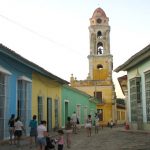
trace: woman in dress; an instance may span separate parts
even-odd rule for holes
[[[86,127],[87,132],[87,136],[90,137],[91,135],[92,124],[92,120],[91,115],[88,115],[88,116],[85,127]]]

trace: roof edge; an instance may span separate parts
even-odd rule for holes
[[[6,55],[7,55],[13,59],[14,59],[27,66],[33,70],[40,73],[41,74],[58,82],[62,84],[69,84],[69,82],[65,80],[60,78],[53,74],[49,72],[43,68],[32,62],[25,58],[19,54],[12,50],[0,43],[0,48],[4,49],[5,51],[0,50],[0,51]]]
[[[150,55],[150,44],[148,45],[140,51],[138,52],[134,55],[130,57],[127,61],[115,69],[113,70],[116,72],[122,71],[126,71],[140,62],[145,59],[149,57]],[[138,61],[137,59],[140,57],[140,58]],[[143,57],[140,56],[143,55]]]

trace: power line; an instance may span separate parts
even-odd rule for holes
[[[43,39],[45,39],[52,43],[53,43],[61,47],[67,48],[65,49],[67,50],[68,48],[69,52],[73,52],[80,56],[81,58],[82,54],[75,50],[74,50],[71,48],[65,45],[50,38],[46,36],[41,34],[34,30],[29,28],[30,27],[27,27],[19,23],[18,22],[11,19],[1,14],[0,13],[0,17],[18,26],[22,28],[23,29],[27,30],[28,32],[32,32],[31,33],[36,35]],[[71,50],[73,51],[70,51]]]

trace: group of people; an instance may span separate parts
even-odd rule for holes
[[[15,144],[19,146],[20,144],[20,140],[23,133],[24,130],[25,132],[25,129],[22,122],[21,121],[19,117],[15,118],[15,116],[16,115],[12,114],[8,122],[9,127],[10,139],[10,144]],[[46,121],[41,121],[41,123],[38,127],[37,124],[36,115],[34,115],[32,120],[30,121],[29,126],[31,128],[30,131],[30,147],[31,147],[34,141],[38,143],[44,142],[39,138],[44,137],[46,133],[46,129],[47,131],[45,124],[46,126]],[[43,148],[42,150],[44,150]]]
[[[33,117],[30,121],[29,123],[30,131],[30,147],[31,149],[33,145],[35,142],[37,149],[38,150],[45,150],[46,142],[46,138],[49,137],[46,126],[46,121],[44,120],[41,121],[39,125],[38,124],[36,117],[36,115],[33,115]],[[13,113],[10,118],[8,124],[9,124],[10,140],[10,144],[17,144],[19,145],[20,143],[20,139],[23,133],[21,132],[25,131],[25,129],[19,117],[18,116],[15,120],[15,116]],[[74,112],[71,117],[69,116],[67,117],[67,121],[65,125],[66,141],[67,148],[70,148],[71,146],[71,137],[72,133],[77,134],[77,127],[79,124],[79,119],[77,116],[76,112]],[[65,140],[64,139],[64,131],[61,129],[58,130],[58,134],[55,139],[55,140],[58,144],[58,150],[63,150]],[[87,132],[87,136],[90,137],[91,135],[92,123],[92,119],[91,115],[88,115],[88,117],[86,121],[85,126]],[[96,113],[94,122],[95,126],[95,133],[98,133],[99,119],[97,114]],[[13,137],[14,135],[14,139]]]
[[[38,126],[37,129],[38,136],[37,137],[38,150],[45,150],[45,147],[47,143],[46,142],[46,137],[48,137],[49,136],[47,131],[46,130],[46,122],[44,121],[42,122],[41,120],[41,125]],[[73,132],[76,133],[76,125],[72,117],[67,117],[67,121],[65,125],[66,141],[67,147],[68,149],[71,148],[71,136]],[[61,129],[58,130],[58,135],[56,136],[55,141],[56,142],[58,143],[58,150],[63,150],[64,148],[65,139],[64,138],[64,131]],[[31,133],[30,131],[30,135],[31,137]]]
[[[41,121],[39,125],[36,119],[36,115],[33,115],[33,117],[30,121],[29,123],[30,131],[30,148],[32,148],[33,144],[36,144],[37,150],[45,150],[46,142],[46,136],[48,139],[49,135],[47,131],[46,125],[46,121],[44,120]],[[10,144],[17,144],[19,147],[20,143],[20,140],[23,133],[24,130],[25,132],[25,129],[22,122],[21,121],[19,117],[15,118],[15,116],[16,115],[12,114],[8,122],[9,127],[10,139]],[[66,138],[67,144],[67,148],[70,148],[71,144],[71,135],[74,129],[75,133],[76,132],[75,128],[75,124],[69,116],[67,119],[66,127],[65,125],[66,133],[67,140]],[[58,144],[58,150],[63,150],[64,144],[64,133],[62,129],[60,129],[59,128],[57,137],[55,138],[55,142],[59,143]]]
[[[11,117],[8,122],[9,127],[10,139],[10,144],[13,144],[14,141],[14,144],[18,144],[19,146],[20,142],[20,138],[22,135],[22,131],[26,131],[25,130],[23,126],[23,123],[21,122],[19,117],[15,118],[15,115],[13,114],[12,113]],[[14,135],[14,139],[13,141],[13,137]]]

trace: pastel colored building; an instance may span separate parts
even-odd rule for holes
[[[121,124],[128,123],[128,115],[127,102],[128,98],[127,100],[127,75],[122,75],[124,76],[118,77],[118,81],[121,88],[123,94],[125,98],[121,99],[117,98],[119,99],[116,99],[116,104],[117,112],[116,116],[117,114],[116,119],[118,124]]]
[[[97,101],[94,97],[92,97],[84,92],[81,91],[77,89],[71,87],[67,85],[64,85],[62,88],[62,127],[65,127],[65,124],[67,120],[67,117],[72,115],[74,111],[75,112],[76,112],[78,118],[80,123],[82,126],[84,125],[88,115],[91,114],[93,121],[94,119],[95,114],[97,111],[96,107]]]
[[[148,45],[140,51],[131,57],[124,63],[115,69],[116,72],[123,71],[127,71],[127,99],[128,97],[127,102],[128,120],[130,125],[130,128],[134,129],[145,130],[150,130],[150,45]]]
[[[24,58],[10,49],[1,44],[0,45],[0,134],[0,140],[6,139],[9,135],[8,129],[8,121],[11,115],[11,114],[15,114],[16,118],[18,115],[21,119],[26,129],[26,135],[29,134],[29,127],[28,127],[30,119],[31,119],[33,114],[37,114],[38,120],[45,119],[48,123],[48,130],[55,126],[61,125],[61,117],[59,114],[61,111],[61,86],[64,84],[68,84],[68,82],[56,76],[45,70],[39,66]],[[53,117],[52,115],[53,112]]]
[[[117,108],[116,117],[116,122],[115,122],[117,125],[122,124],[122,125],[126,123],[126,105],[124,104],[126,104],[124,99],[118,98],[116,100],[116,110]]]
[[[10,118],[11,114],[15,114],[15,117],[20,116],[22,121],[23,121],[24,126],[27,127],[28,125],[28,121],[31,117],[31,109],[32,89],[32,69],[27,66],[26,64],[26,60],[24,59],[13,51],[0,44],[0,134],[0,140],[4,139],[4,138],[8,137],[9,132],[8,131],[8,119]]]
[[[42,74],[36,73],[34,72],[32,75],[32,114],[36,114],[38,116],[38,120],[46,120],[47,122],[47,127],[48,131],[50,131],[54,128],[58,128],[61,127],[62,117],[61,109],[62,107],[61,88],[63,84],[67,84],[68,82],[61,79],[55,76],[55,81],[52,76],[52,79],[51,76],[48,72],[47,76]]]

